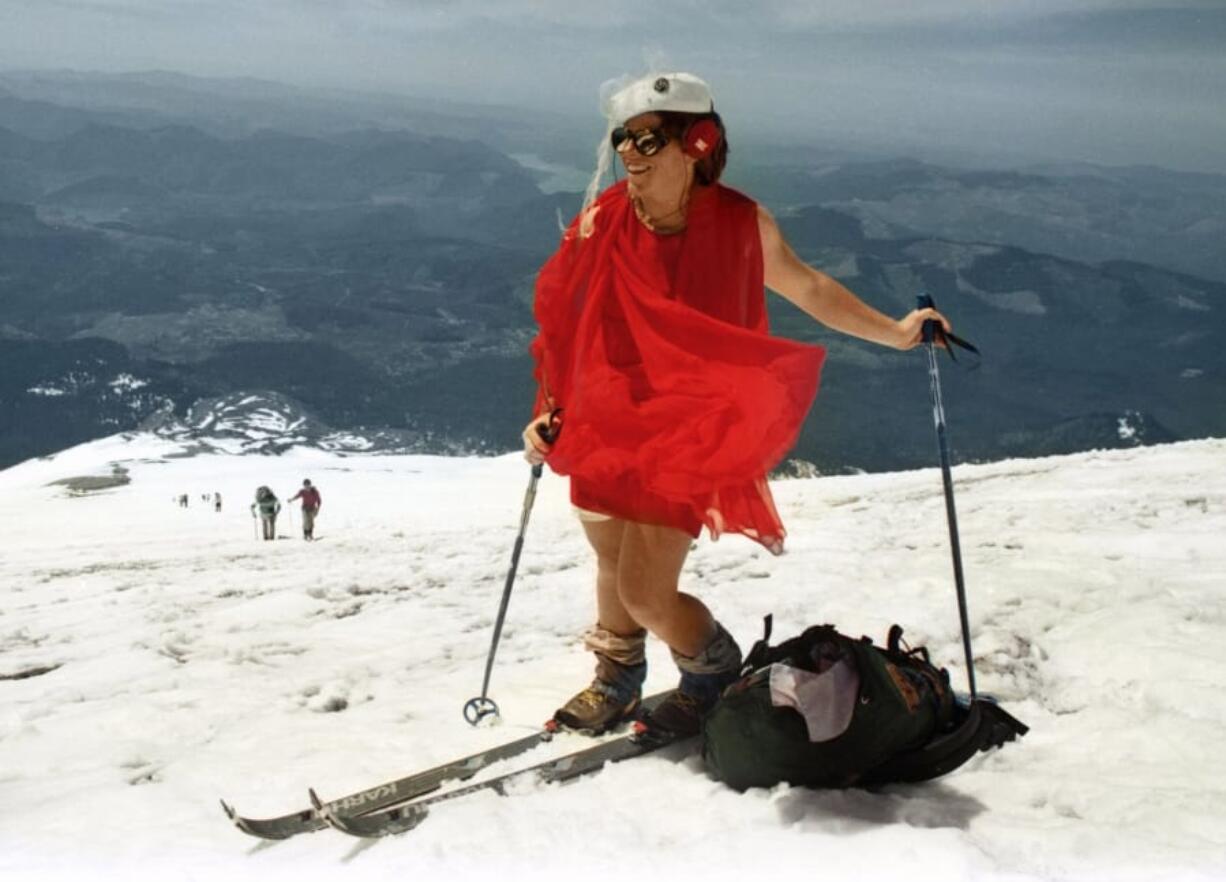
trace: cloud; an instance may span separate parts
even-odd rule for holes
[[[1226,2],[1207,0],[782,0],[749,4],[741,0],[571,0],[28,0],[17,5],[0,1],[0,66],[114,70],[167,69],[214,76],[253,76],[305,85],[371,88],[437,98],[553,109],[574,115],[576,126],[597,125],[596,90],[608,78],[661,66],[694,70],[711,80],[719,105],[745,124],[812,137],[850,133],[887,146],[896,135],[1058,155],[1070,148],[1085,158],[1226,166],[1226,158],[1204,160],[1222,139],[1226,108]]]
[[[738,26],[752,30],[782,31],[868,28],[940,24],[1001,26],[1044,18],[1142,11],[1198,10],[1211,11],[1221,9],[1221,0],[921,0],[770,0],[752,4],[741,0],[618,0],[573,0],[567,3],[556,0],[267,0],[258,5],[297,15],[307,8],[343,16],[376,16],[386,20],[433,28],[463,28],[482,21],[518,27],[558,27],[593,30],[633,27],[669,29],[688,26],[698,30],[716,27]],[[177,0],[183,5],[208,5],[209,0]],[[96,4],[108,0],[82,0]],[[124,5],[130,0],[112,0]]]
[[[1011,0],[924,0],[920,3],[909,0],[872,0],[868,2],[852,0],[786,0],[769,5],[773,14],[780,20],[796,27],[861,27],[936,24],[975,24],[983,26],[1000,26],[1054,16],[1089,15],[1106,12],[1192,8],[1213,9],[1220,5],[1214,0]]]
[[[872,27],[924,24],[957,23],[999,24],[1053,16],[1141,10],[1220,9],[1220,0],[970,0],[777,0],[751,4],[740,0],[618,0],[572,0],[566,3],[555,0],[262,0],[258,3],[247,0],[24,0],[24,9],[49,8],[68,18],[75,15],[133,17],[185,22],[220,17],[236,24],[252,20],[297,19],[324,16],[337,23],[376,19],[392,27],[450,31],[485,22],[518,27],[550,27],[601,30],[637,26],[669,28],[691,26],[700,31],[711,24],[773,30]]]

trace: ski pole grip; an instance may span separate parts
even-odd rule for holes
[[[556,433],[551,431],[550,427],[542,426],[537,426],[537,435],[548,444],[552,444],[556,439]],[[531,473],[534,480],[541,478],[543,473],[543,464],[539,463],[534,463],[531,468]]]
[[[562,425],[562,416],[563,410],[560,408],[556,408],[549,413],[549,420],[547,425],[538,425],[537,430],[538,434],[546,443],[551,444],[555,443],[561,431]]]
[[[927,344],[933,344],[935,335],[936,321],[931,319],[923,321],[922,330],[923,342]],[[916,309],[935,308],[934,302],[931,296],[926,293],[920,293],[916,299]]]

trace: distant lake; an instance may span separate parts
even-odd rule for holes
[[[544,193],[565,192],[581,192],[585,190],[594,169],[582,169],[550,162],[533,153],[507,154],[516,162],[536,175],[538,185]]]

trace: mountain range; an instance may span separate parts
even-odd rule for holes
[[[386,97],[346,102],[335,95],[289,97],[276,86],[161,76],[119,77],[0,75],[0,466],[150,421],[185,420],[198,402],[255,393],[273,395],[336,431],[380,439],[394,449],[489,451],[514,447],[534,394],[526,347],[533,334],[532,280],[580,197],[546,186],[544,165],[573,166],[581,134],[547,120],[536,133],[511,111],[479,108],[405,110],[398,118]],[[1220,242],[1226,179],[1153,169],[1108,169],[1089,166],[994,170],[951,169],[902,159],[855,160],[815,149],[772,164],[741,162],[735,149],[728,179],[772,208],[796,251],[889,314],[904,313],[925,290],[983,352],[982,364],[944,362],[946,404],[956,459],[985,460],[1226,434],[1221,336],[1226,273]],[[895,353],[827,332],[777,297],[770,301],[774,331],[830,348],[822,390],[793,455],[826,471],[904,469],[934,458],[926,369],[918,353]],[[300,126],[258,128],[258,111],[275,106],[306,108]],[[186,89],[199,99],[166,109]]]

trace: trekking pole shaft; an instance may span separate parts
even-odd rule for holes
[[[923,332],[929,372],[930,388],[942,475],[944,495],[963,643],[969,688],[972,700],[977,697],[970,632],[968,608],[960,547],[960,543],[953,489],[949,450],[935,342],[935,321],[929,320],[924,323]],[[933,306],[931,298],[921,294],[918,299],[920,308]]]
[[[537,484],[542,472],[542,466],[538,464],[532,467],[531,477],[525,496],[518,535],[515,541],[510,566],[504,586],[485,669],[480,699],[486,699],[496,653],[505,619],[521,553],[530,513],[535,499]]]

